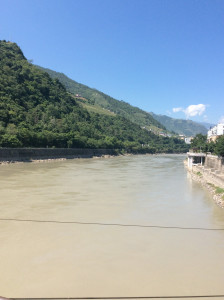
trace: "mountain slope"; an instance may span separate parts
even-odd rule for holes
[[[167,116],[159,115],[152,113],[146,112],[123,101],[119,101],[95,89],[90,88],[71,79],[62,73],[61,73],[48,69],[37,66],[39,68],[45,71],[53,78],[57,78],[66,88],[70,93],[74,95],[78,94],[87,99],[89,103],[88,109],[97,109],[97,107],[101,107],[106,110],[122,116],[131,121],[149,130],[150,129],[157,133],[161,131],[168,131],[189,136],[193,136],[199,133],[206,134],[207,131],[204,125],[199,123],[188,120],[174,119]]]
[[[202,125],[208,130],[212,127],[216,126],[215,125],[215,124],[204,122],[196,122]]]
[[[4,41],[0,41],[0,147],[77,147],[100,148],[118,148],[133,152],[147,152],[151,153],[160,152],[183,152],[187,150],[186,145],[177,139],[170,139],[157,136],[152,133],[142,129],[141,127],[120,116],[101,114],[93,112],[89,112],[85,109],[77,102],[75,97],[68,93],[63,85],[56,79],[52,79],[49,74],[41,70],[28,62],[20,49],[16,44]]]
[[[179,134],[182,134],[188,136],[195,136],[195,135],[200,133],[205,135],[206,133],[207,135],[207,130],[205,126],[204,125],[190,120],[176,119],[163,115],[157,115],[153,113],[151,113],[154,118],[166,127],[169,131],[173,131]]]
[[[47,72],[52,78],[56,78],[66,87],[67,91],[74,95],[78,94],[87,99],[90,104],[100,106],[105,109],[113,112],[116,114],[124,117],[132,122],[137,124],[148,129],[152,129],[156,131],[166,130],[166,128],[156,120],[148,113],[144,111],[137,107],[132,106],[126,102],[117,100],[95,89],[90,88],[87,86],[79,83],[71,79],[62,73],[58,72],[38,66],[37,67]]]

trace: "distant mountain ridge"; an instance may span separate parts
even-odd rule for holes
[[[124,117],[130,121],[142,127],[146,127],[148,129],[153,129],[153,131],[166,131],[166,128],[156,120],[148,113],[141,109],[133,106],[126,102],[117,100],[95,89],[89,87],[83,84],[77,82],[71,79],[64,74],[45,68],[38,66],[36,66],[40,69],[48,73],[52,78],[57,79],[66,87],[67,91],[74,95],[78,94],[87,99],[91,105],[97,105],[107,110],[111,111],[120,116]]]
[[[135,107],[126,102],[117,100],[95,89],[89,87],[83,84],[77,82],[71,79],[64,74],[43,67],[37,66],[39,68],[44,71],[48,73],[52,78],[57,79],[62,83],[71,94],[76,95],[76,94],[80,95],[88,100],[88,104],[83,105],[88,109],[94,110],[100,107],[108,111],[112,112],[116,114],[124,117],[132,122],[157,133],[167,131],[188,136],[194,136],[199,133],[203,134],[207,134],[207,129],[204,125],[190,120],[176,119],[163,115],[158,115],[153,113],[149,113],[137,107]]]
[[[208,131],[210,128],[215,126],[216,124],[209,123],[205,122],[196,122],[204,126],[204,128],[205,126]]]
[[[158,115],[151,112],[151,115],[158,121],[166,127],[169,131],[173,131],[179,134],[181,134],[187,136],[195,136],[195,135],[200,133],[204,135],[206,135],[208,130],[207,129],[202,123],[198,123],[191,120],[177,119],[172,118],[165,115]]]

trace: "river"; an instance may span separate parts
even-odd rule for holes
[[[191,181],[183,165],[184,155],[140,155],[94,159],[81,159],[35,163],[25,163],[5,165],[0,166],[0,295],[10,297],[57,297],[140,296],[205,295],[224,294],[224,231],[218,231],[191,229],[146,227],[104,226],[95,224],[23,222],[4,220],[3,219],[67,221],[90,223],[102,223],[147,225],[171,227],[210,228],[224,228],[224,211],[215,204],[208,192],[197,183]]]

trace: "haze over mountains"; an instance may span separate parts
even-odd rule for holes
[[[198,122],[198,124],[200,124],[204,126],[204,128],[205,126],[208,131],[210,128],[215,126],[216,124],[209,123],[205,122]]]
[[[157,115],[153,113],[150,114],[153,116],[153,117],[167,128],[167,130],[177,132],[175,133],[182,134],[188,136],[193,136],[200,133],[204,135],[206,135],[208,130],[207,129],[202,123],[198,123],[191,120],[177,119],[175,119],[165,115]]]
[[[199,133],[203,134],[207,134],[208,128],[213,124],[205,123],[201,123],[195,122],[191,120],[177,119],[164,115],[160,115],[146,112],[137,107],[132,106],[126,102],[117,100],[97,90],[77,82],[71,79],[62,73],[57,72],[43,67],[37,66],[39,68],[45,71],[53,78],[57,78],[66,88],[71,94],[75,95],[77,94],[83,97],[87,100],[85,104],[82,104],[89,110],[96,110],[100,111],[100,107],[104,109],[114,113],[120,115],[141,126],[149,130],[153,130],[155,133],[166,132],[164,133],[170,132],[179,134],[187,136],[194,136]]]

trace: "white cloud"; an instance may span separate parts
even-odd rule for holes
[[[174,108],[172,109],[174,113],[178,112],[183,111],[183,108],[179,107],[178,108]]]
[[[207,106],[203,104],[200,104],[196,105],[191,105],[187,107],[184,111],[185,114],[187,118],[197,116],[198,114],[198,116],[202,115],[205,111],[206,107]]]
[[[202,104],[197,104],[199,105],[190,105],[185,109],[181,107],[174,108],[171,110],[175,113],[180,112],[184,112],[186,116],[186,118],[197,116],[197,115],[200,116],[204,113],[206,109],[206,105]],[[207,118],[207,116],[203,116],[206,118]],[[223,119],[224,121],[224,116]]]

